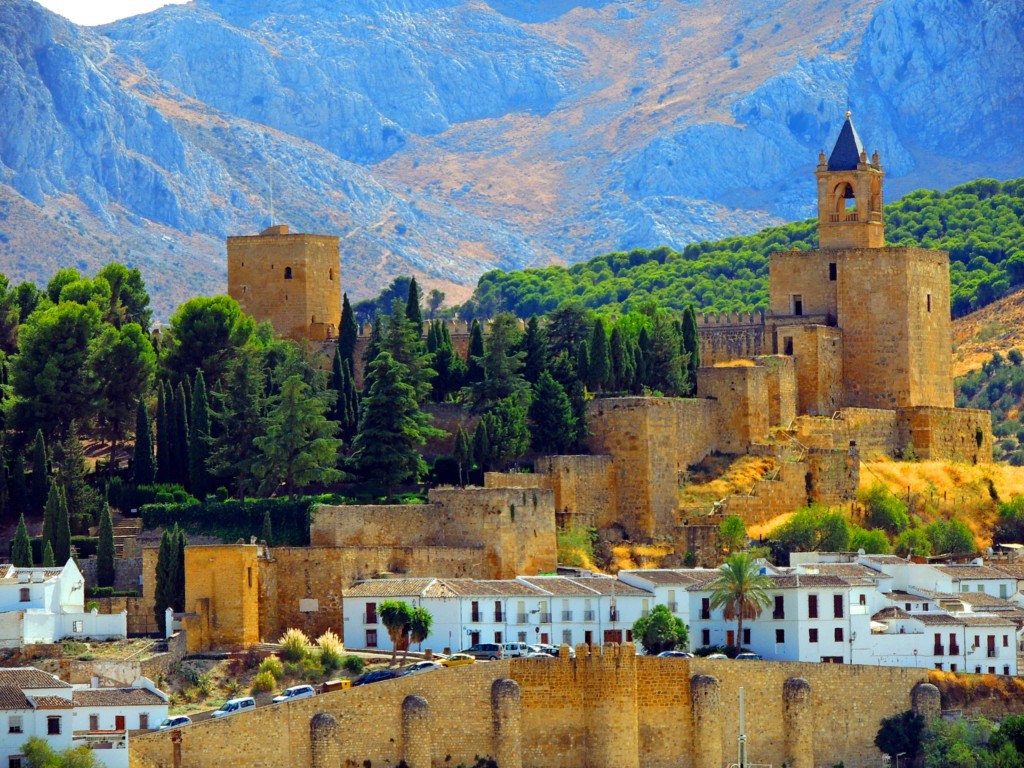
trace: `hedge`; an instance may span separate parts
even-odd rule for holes
[[[129,513],[133,509],[138,509],[145,505],[157,503],[190,504],[199,503],[179,484],[160,484],[137,486],[124,484],[120,478],[114,477],[108,485],[109,502],[111,506],[120,510],[125,513]]]
[[[87,586],[85,592],[86,599],[95,598],[126,597],[139,597],[139,592],[135,590],[118,591],[111,587],[99,587]]]
[[[323,504],[343,504],[346,499],[333,493],[291,499],[254,499],[241,502],[234,500],[219,502],[210,501],[179,504],[146,504],[140,510],[144,528],[151,529],[160,526],[166,527],[178,524],[189,534],[217,536],[226,543],[261,535],[264,513],[270,511],[274,545],[305,546],[309,544],[309,531],[312,507]]]
[[[98,544],[98,537],[72,536],[72,545],[76,550],[78,555],[78,559],[84,559],[96,555]],[[42,556],[45,545],[41,537],[31,538],[31,544],[33,559],[33,564],[38,567],[42,562]],[[8,553],[13,545],[13,538],[9,543],[9,548]],[[55,563],[56,567],[63,567],[64,563]]]

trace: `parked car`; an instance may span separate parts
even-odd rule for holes
[[[509,642],[501,645],[501,654],[503,658],[518,657],[525,657],[530,653],[530,649],[525,642]]]
[[[166,718],[158,725],[158,730],[166,730],[190,725],[192,721],[190,717],[182,715]]]
[[[297,685],[284,690],[282,693],[272,699],[273,703],[278,703],[316,696],[316,690],[310,685]]]
[[[538,653],[544,653],[558,658],[561,654],[561,647],[548,644],[536,644],[528,646],[530,651]],[[569,645],[569,658],[575,658],[575,650]]]
[[[496,660],[502,657],[502,645],[495,643],[477,643],[460,653],[470,655],[477,659],[481,659]]]
[[[256,707],[255,700],[251,697],[242,697],[229,700],[217,710],[212,713],[212,718],[219,718],[237,714],[248,711],[253,711]]]
[[[425,660],[416,662],[401,672],[399,676],[407,676],[435,670],[443,668],[442,664],[438,662]]]
[[[729,659],[726,655],[722,653],[715,653],[707,656],[704,658],[711,659]]]
[[[668,650],[657,654],[658,657],[665,658],[693,658],[694,654],[684,651]]]
[[[475,663],[476,659],[475,657],[467,653],[458,653],[439,660],[439,663],[443,666],[447,667],[456,666]]]
[[[353,682],[353,686],[357,686],[393,679],[398,677],[398,672],[390,669],[381,669],[367,672]]]
[[[543,658],[552,659],[557,658],[551,654],[543,652],[536,651],[532,651],[527,654],[526,658]]]
[[[750,652],[739,653],[735,658],[737,660],[749,660],[758,661],[763,660],[762,656],[756,653]]]

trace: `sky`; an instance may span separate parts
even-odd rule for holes
[[[118,19],[151,11],[165,5],[183,3],[187,0],[36,0],[43,6],[63,16],[80,25],[90,26],[108,23]]]

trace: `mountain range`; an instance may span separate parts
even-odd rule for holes
[[[986,0],[350,0],[198,0],[95,28],[78,27],[29,0],[0,2],[0,272],[43,283],[62,265],[90,272],[113,258],[142,268],[161,318],[187,296],[225,290],[225,236],[256,233],[272,222],[342,236],[342,283],[356,299],[375,293],[395,274],[415,274],[461,301],[482,271],[578,261],[609,250],[684,245],[812,215],[815,196],[812,168],[850,110],[866,144],[881,151],[889,199],[919,187],[943,188],[976,177],[1010,178],[1024,174],[1024,4]]]

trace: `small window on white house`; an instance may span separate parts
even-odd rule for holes
[[[564,629],[562,633],[562,644],[572,645],[572,629]]]
[[[21,715],[13,715],[8,718],[9,733],[14,734],[19,734],[23,733],[23,721]]]
[[[99,719],[98,715],[93,714],[89,716],[89,731],[99,731]]]
[[[144,713],[140,713],[139,718],[139,729],[149,729],[149,719],[148,714]]]
[[[72,622],[72,627],[73,633],[80,634],[84,633],[84,622],[81,620],[76,620]]]
[[[30,588],[22,588],[19,590],[20,598],[20,602],[30,602]]]

